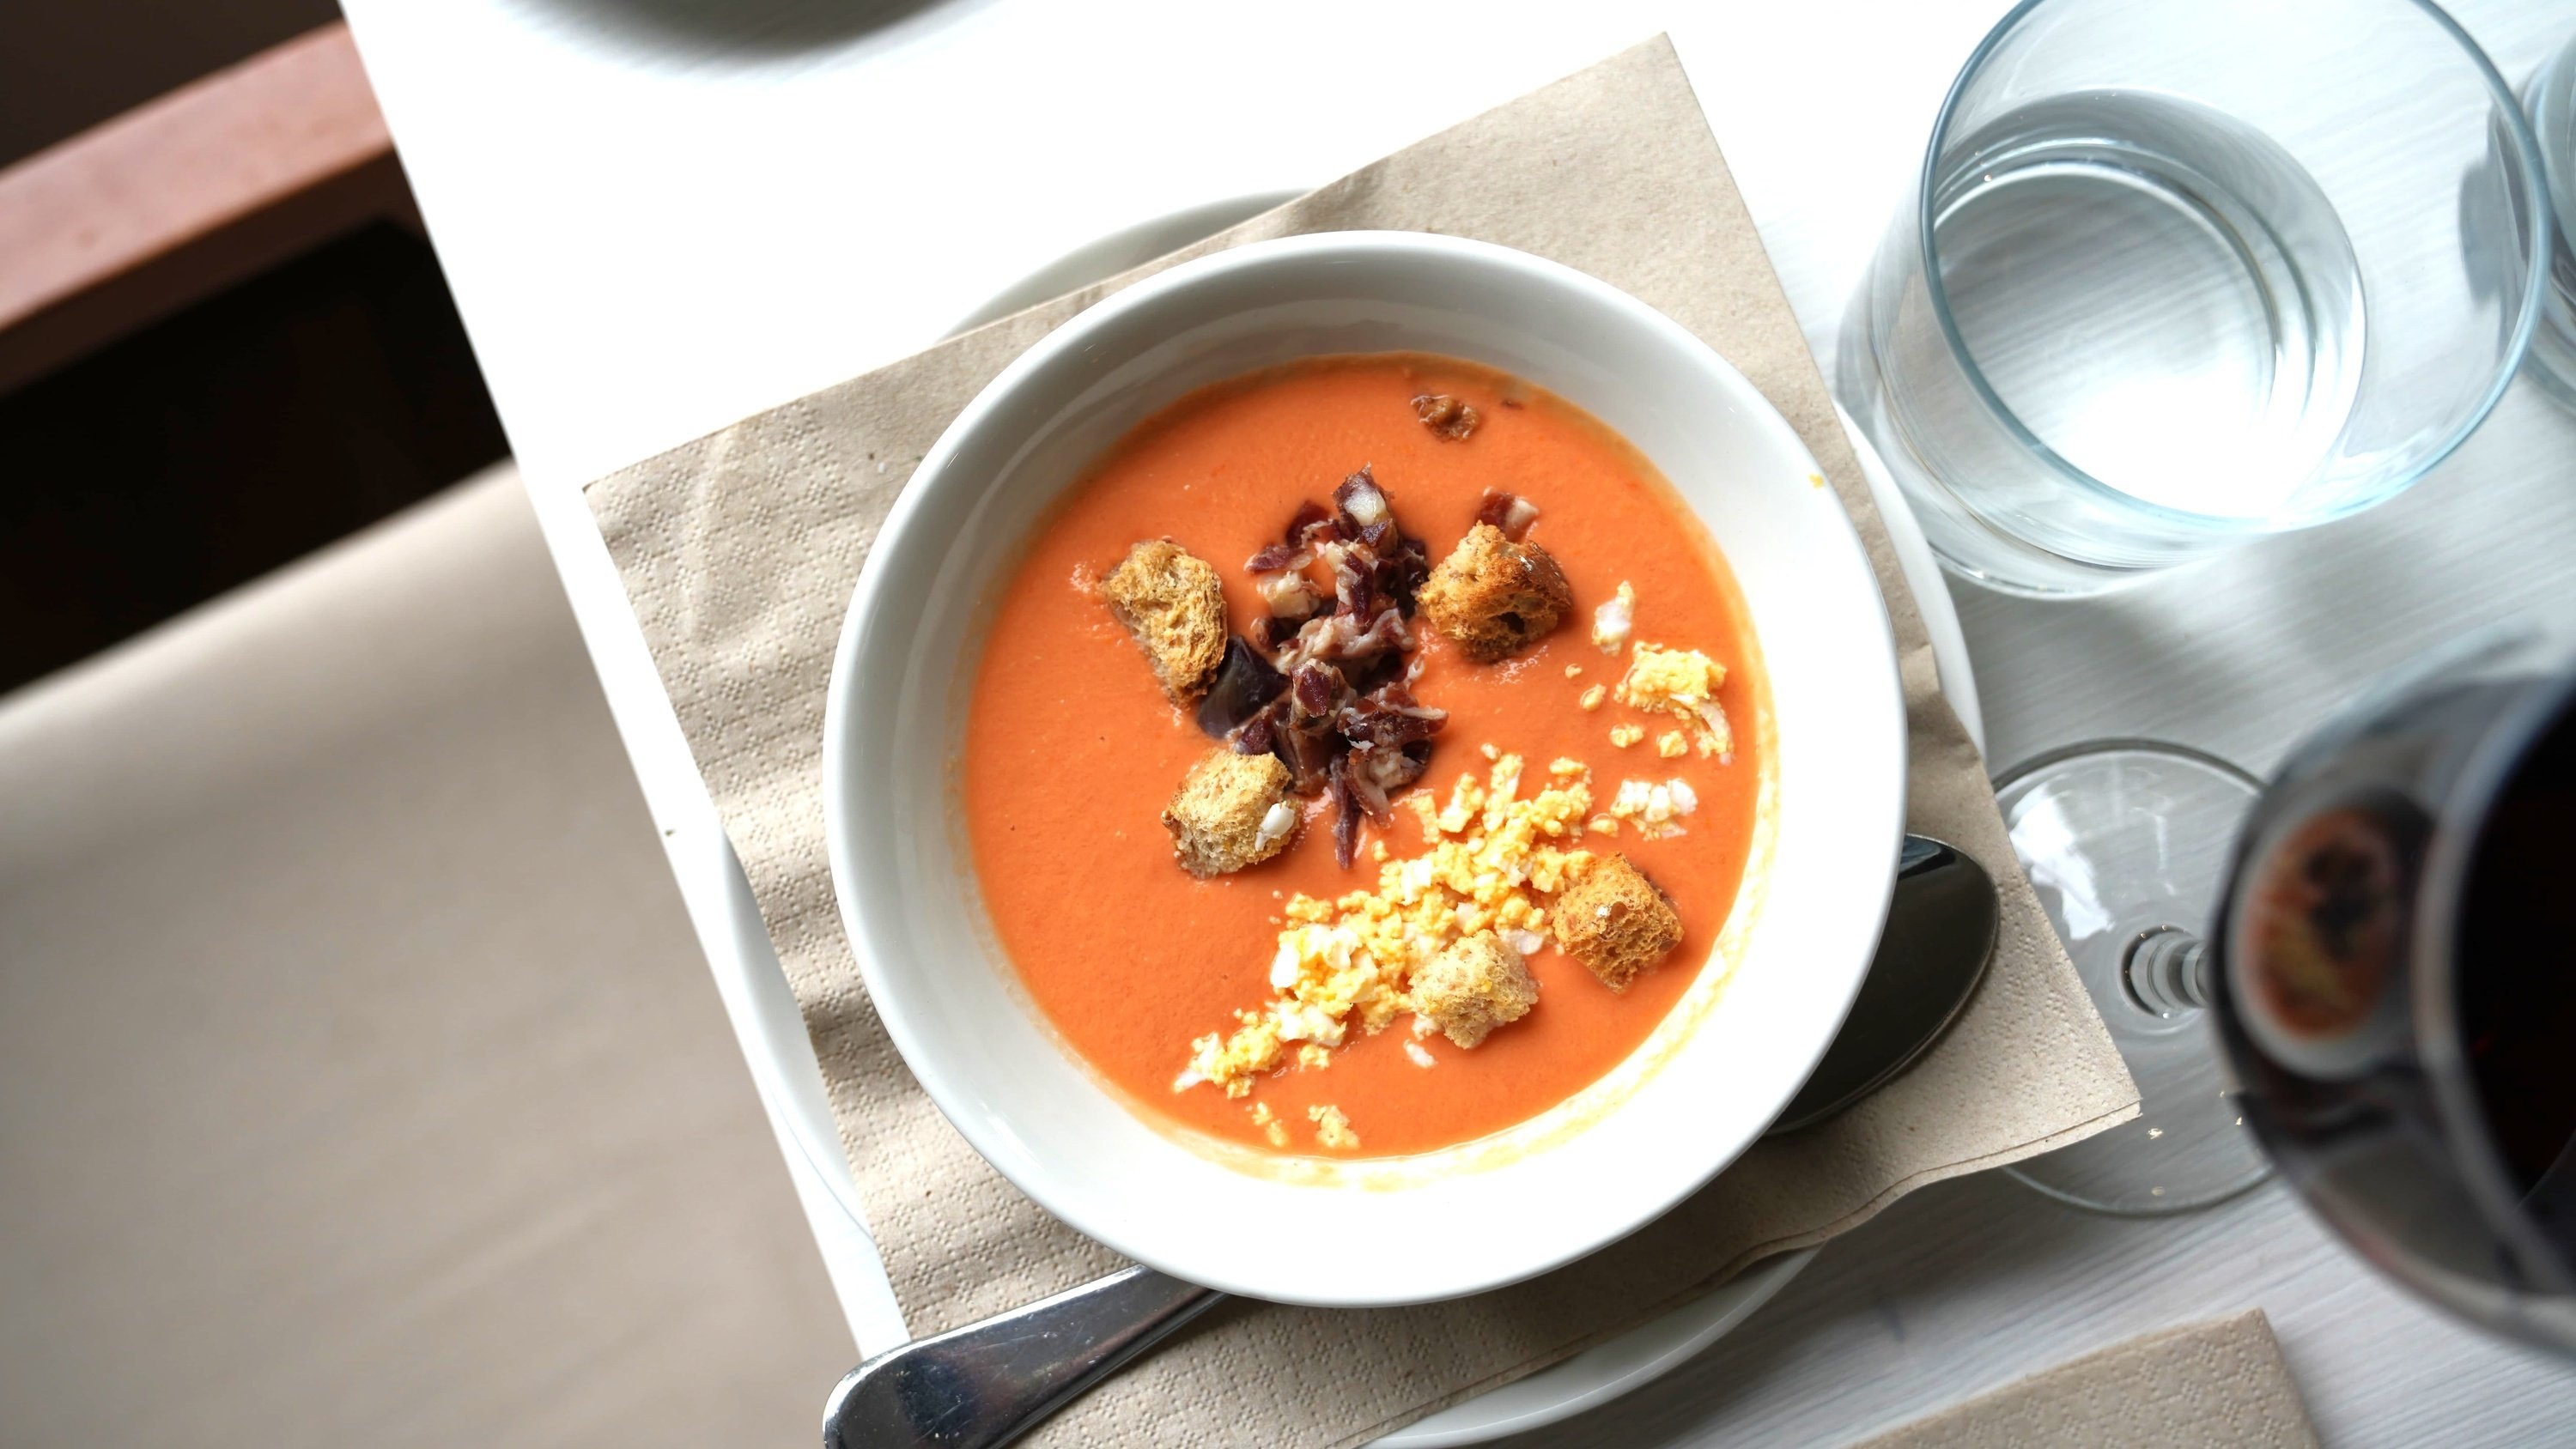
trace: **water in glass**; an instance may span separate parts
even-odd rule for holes
[[[2017,593],[2082,594],[2120,586],[2268,533],[2311,526],[2370,507],[2414,483],[2478,426],[2520,364],[2542,301],[2548,230],[2538,148],[2518,97],[2483,52],[2433,0],[2158,0],[2023,0],[1980,45],[1943,106],[1917,176],[1845,318],[1837,355],[1837,390],[1887,461],[1933,548],[1954,571]]]
[[[2193,101],[2141,91],[2090,90],[2022,105],[1964,138],[1934,190],[1933,216],[1942,283],[1961,339],[2004,406],[2047,448],[2097,481],[2150,505],[2210,516],[2259,520],[2281,512],[2316,475],[2342,430],[2358,388],[2367,322],[2355,253],[2331,201],[2290,153],[2247,124]]]

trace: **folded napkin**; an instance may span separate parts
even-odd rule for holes
[[[823,703],[835,638],[861,564],[896,491],[958,410],[1028,345],[1102,295],[1173,261],[1258,239],[1326,229],[1394,228],[1468,235],[1551,257],[1627,289],[1701,335],[1760,387],[1802,435],[1857,524],[1886,594],[1901,658],[1912,736],[1909,824],[1977,856],[2004,889],[2001,943],[1984,987],[1942,1043],[1914,1068],[1832,1122],[1758,1147],[1663,1221],[1580,1264],[1515,1288],[1447,1304],[1367,1313],[1237,1305],[1092,1393],[1042,1431],[1044,1442],[1194,1445],[1229,1441],[1351,1445],[1558,1359],[1718,1283],[1756,1258],[1824,1241],[1925,1183],[2030,1156],[2133,1116],[2135,1090],[2013,860],[1978,754],[1938,691],[1928,638],[1815,365],[1671,46],[1658,38],[1136,272],[1002,320],[593,482],[587,494],[802,1006],[875,1236],[911,1328],[931,1333],[1047,1295],[1116,1266],[1114,1258],[1021,1195],[965,1145],[903,1066],[867,1000],[835,912],[825,855],[820,761]]]
[[[2150,1334],[2096,1352],[1856,1444],[1851,1449],[2050,1449],[2071,1445],[2116,1445],[2126,1449],[2317,1449],[2317,1438],[2267,1320],[2257,1309],[2233,1317]]]

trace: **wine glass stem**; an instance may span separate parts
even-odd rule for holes
[[[2176,1018],[2207,1006],[2204,943],[2191,932],[2167,926],[2144,932],[2129,946],[2124,963],[2124,979],[2131,996],[2145,1009],[2161,1017]]]

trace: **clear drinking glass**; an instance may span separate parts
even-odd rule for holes
[[[2576,235],[2576,34],[2568,42],[2525,84],[2524,103],[2542,154],[2548,190],[2558,228],[2552,253],[2546,303],[2530,350],[2532,379],[2563,403],[2576,408],[2576,245],[2570,242]]]
[[[1956,81],[1935,125],[1913,196],[1897,215],[1842,326],[1837,387],[1887,460],[1937,552],[1955,571],[2016,593],[2095,593],[2257,535],[2311,525],[2373,505],[2407,486],[2461,442],[2487,414],[2520,364],[2541,306],[2549,232],[2538,147],[2510,86],[2447,14],[2425,0],[2024,0],[1990,33]]]

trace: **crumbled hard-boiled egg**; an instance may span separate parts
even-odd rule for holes
[[[1699,754],[1728,763],[1732,756],[1732,730],[1717,695],[1726,678],[1726,668],[1697,650],[1677,650],[1640,642],[1632,652],[1629,667],[1614,693],[1619,703],[1645,712],[1667,714],[1679,720],[1693,736]]]
[[[1319,1145],[1332,1150],[1351,1150],[1360,1146],[1360,1138],[1352,1129],[1346,1116],[1336,1105],[1318,1104],[1308,1108],[1308,1117],[1315,1125]]]
[[[1288,1143],[1288,1136],[1286,1127],[1266,1103],[1255,1103],[1249,1110],[1250,1118],[1254,1125],[1262,1130],[1265,1138],[1273,1147],[1285,1147]]]
[[[1283,798],[1270,806],[1259,823],[1256,832],[1258,842],[1265,845],[1289,833],[1297,824],[1298,812],[1292,801]]]
[[[1685,833],[1678,820],[1697,811],[1697,794],[1685,779],[1676,778],[1660,783],[1637,779],[1623,779],[1605,813],[1615,821],[1629,822],[1644,838],[1653,839]]]
[[[1500,753],[1484,779],[1462,773],[1444,805],[1427,789],[1405,798],[1422,825],[1426,847],[1420,854],[1385,861],[1376,887],[1326,901],[1299,894],[1287,900],[1269,975],[1274,997],[1260,1007],[1236,1012],[1237,1029],[1198,1037],[1174,1091],[1211,1083],[1233,1098],[1249,1095],[1255,1078],[1290,1063],[1318,1067],[1355,1032],[1372,1035],[1411,1007],[1405,988],[1416,968],[1462,937],[1490,930],[1515,943],[1543,944],[1547,902],[1591,857],[1577,844],[1594,804],[1587,773],[1578,762],[1560,760],[1550,766],[1548,783],[1523,797],[1524,762],[1518,754]]]
[[[1623,581],[1618,586],[1614,597],[1596,606],[1591,634],[1594,643],[1606,653],[1616,655],[1626,644],[1633,629],[1636,594],[1629,582]]]

